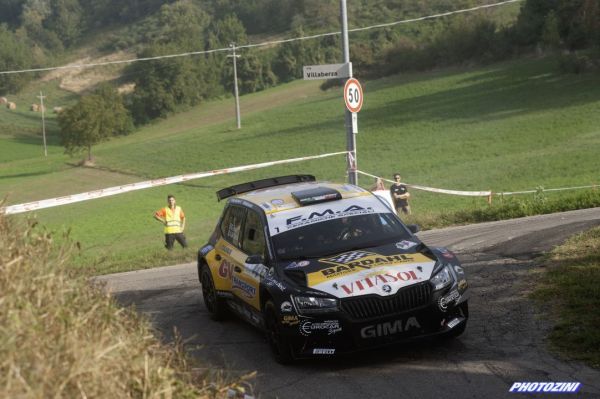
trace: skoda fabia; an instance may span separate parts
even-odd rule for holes
[[[429,336],[457,336],[465,330],[468,316],[467,283],[464,271],[455,255],[447,249],[427,246],[414,235],[416,227],[405,225],[382,199],[355,185],[318,182],[310,175],[293,175],[255,181],[226,188],[217,192],[218,200],[227,199],[222,215],[209,241],[198,253],[198,273],[205,305],[213,319],[220,320],[227,312],[233,312],[265,332],[276,359],[284,363],[296,358],[327,356]]]

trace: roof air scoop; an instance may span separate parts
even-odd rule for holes
[[[293,192],[291,194],[294,199],[302,206],[324,202],[338,200],[342,199],[341,193],[334,189],[327,187],[317,187],[314,188]]]

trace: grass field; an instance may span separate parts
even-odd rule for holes
[[[555,59],[547,58],[509,62],[475,70],[460,69],[401,75],[363,83],[365,103],[359,116],[358,157],[360,170],[388,177],[398,170],[406,182],[450,189],[505,191],[600,184],[600,78],[597,74],[559,75]],[[319,92],[318,82],[297,81],[271,90],[241,97],[242,130],[235,129],[232,98],[214,101],[143,128],[130,136],[110,141],[94,148],[97,170],[70,166],[79,160],[65,157],[54,139],[48,160],[35,154],[29,116],[0,110],[0,130],[6,125],[23,127],[23,131],[0,135],[0,193],[9,195],[7,203],[17,203],[159,177],[345,150],[341,89]],[[195,250],[209,235],[223,205],[216,203],[215,191],[225,186],[258,178],[291,173],[313,173],[320,178],[341,181],[346,178],[342,156],[199,180],[183,184],[141,191],[37,212],[37,218],[54,231],[71,229],[71,237],[81,243],[82,251],[76,264],[106,272],[166,264],[194,258]],[[167,193],[173,193],[186,212],[190,249],[166,254],[162,246],[162,227],[152,219],[152,212],[165,204]],[[435,217],[435,213],[483,205],[486,200],[431,194],[413,190],[412,212]],[[371,186],[371,179],[360,178],[362,186]]]
[[[575,236],[559,247],[555,248],[545,259],[546,271],[542,276],[534,276],[535,280],[542,282],[531,295],[538,300],[541,306],[551,309],[550,313],[556,320],[554,328],[549,337],[552,347],[564,357],[581,360],[596,368],[600,368],[600,318],[597,311],[600,301],[600,291],[598,287],[600,280],[600,228],[595,228]]]

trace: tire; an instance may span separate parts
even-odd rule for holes
[[[202,292],[205,306],[209,313],[211,320],[220,321],[225,317],[227,306],[224,300],[216,295],[216,291],[210,270],[208,266],[204,266],[201,268],[200,279],[202,287]]]
[[[266,337],[274,357],[277,362],[281,364],[290,364],[293,360],[293,354],[288,340],[281,332],[281,327],[278,320],[276,309],[272,301],[270,300],[266,302],[264,312],[266,332]]]

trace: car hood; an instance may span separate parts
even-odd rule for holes
[[[420,242],[404,240],[396,243],[365,249],[354,250],[318,259],[305,260],[292,262],[285,265],[284,270],[289,277],[303,273],[308,288],[321,291],[339,298],[344,298],[372,294],[383,296],[393,295],[400,289],[410,285],[421,283],[430,279],[436,262],[434,255],[423,246]],[[297,277],[292,279],[298,281]]]

